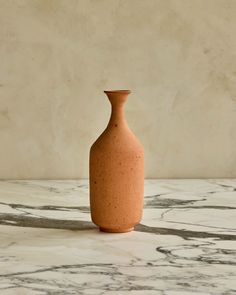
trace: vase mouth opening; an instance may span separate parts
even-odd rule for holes
[[[129,94],[132,92],[129,90],[105,90],[104,93],[118,93],[125,94]]]

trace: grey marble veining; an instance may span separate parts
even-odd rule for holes
[[[124,234],[110,234],[99,232],[89,218],[88,180],[72,181],[0,181],[0,294],[37,294],[41,295],[72,294],[140,294],[183,295],[236,294],[236,180],[145,180],[145,206],[142,222],[135,227],[135,231]]]

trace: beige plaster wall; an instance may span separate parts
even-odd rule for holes
[[[109,103],[103,93],[103,89],[129,89],[133,91],[126,106],[126,113],[129,124],[145,147],[146,155],[146,177],[161,178],[236,177],[236,0],[51,0],[0,0],[0,178],[28,179],[41,178],[79,178],[88,176],[88,157],[89,147],[106,126],[109,116]]]

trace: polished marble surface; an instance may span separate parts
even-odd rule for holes
[[[110,234],[101,232],[91,223],[89,211],[88,180],[71,181],[0,181],[0,295],[17,294],[59,295],[64,294],[100,294],[179,295],[236,294],[236,180],[145,180],[145,205],[143,219],[133,232],[122,234]]]

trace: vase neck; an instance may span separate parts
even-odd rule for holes
[[[127,99],[127,97],[130,92],[131,91],[125,90],[122,90],[118,91],[105,91],[111,104],[111,114],[108,126],[114,127],[118,127],[127,126],[127,125],[124,113],[124,105]]]
[[[123,105],[117,106],[112,105],[111,108],[111,114],[109,122],[109,125],[111,125],[115,127],[118,127],[123,125],[127,123],[126,122],[124,114],[124,107]]]

